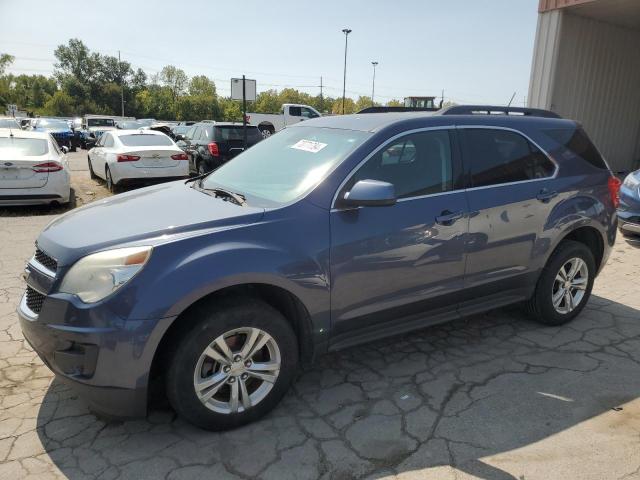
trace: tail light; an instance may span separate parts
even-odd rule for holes
[[[141,158],[139,156],[129,155],[128,155],[121,154],[117,155],[117,162],[126,162],[137,161]]]
[[[608,180],[608,187],[610,195],[613,205],[617,208],[620,202],[619,196],[619,192],[621,185],[621,181],[616,177],[612,175]]]
[[[186,153],[179,153],[181,154],[176,154],[171,156],[172,159],[175,160],[188,160],[188,157]]]
[[[63,169],[63,166],[57,162],[52,161],[35,165],[32,168],[33,171],[37,173],[55,172]]]
[[[218,146],[216,142],[212,142],[208,144],[208,149],[211,155],[215,157],[219,157],[219,150]]]

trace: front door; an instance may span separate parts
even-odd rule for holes
[[[446,129],[431,129],[408,134],[388,142],[368,159],[346,183],[339,195],[343,195],[359,180],[370,179],[393,183],[399,202],[391,206],[336,210],[331,211],[331,282],[332,332],[337,335],[387,323],[414,313],[444,308],[456,309],[455,292],[462,289],[465,263],[464,241],[467,230],[467,203],[464,190],[459,189],[460,163],[453,141],[455,133]]]

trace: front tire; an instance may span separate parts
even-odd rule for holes
[[[570,321],[580,313],[587,303],[591,293],[596,273],[596,266],[593,254],[589,248],[583,244],[575,241],[564,240],[552,255],[543,269],[538,281],[534,295],[528,302],[528,309],[534,319],[543,324],[554,326],[562,325]]]
[[[190,313],[191,318],[181,319],[193,327],[185,331],[178,341],[170,361],[166,379],[167,395],[172,406],[181,417],[198,427],[215,431],[231,429],[254,421],[268,413],[276,406],[287,391],[297,370],[298,362],[298,350],[296,337],[290,325],[280,312],[260,301],[247,299],[230,299],[206,303]]]

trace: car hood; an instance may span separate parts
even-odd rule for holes
[[[180,235],[227,227],[249,224],[260,220],[264,214],[264,208],[237,205],[206,194],[181,181],[177,181],[140,189],[94,202],[86,206],[69,212],[53,221],[42,231],[37,241],[38,247],[57,260],[60,266],[69,265],[84,255],[118,245],[143,243],[152,245]]]

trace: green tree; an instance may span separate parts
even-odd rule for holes
[[[280,97],[277,90],[272,89],[261,92],[257,95],[256,100],[253,106],[253,111],[260,113],[278,113],[281,107]]]
[[[228,98],[220,98],[219,101],[221,113],[222,120],[227,121],[233,121],[238,122],[242,121],[242,110],[239,102]]]
[[[358,100],[355,103],[355,112],[371,107],[372,105],[371,97],[367,96],[359,96]]]
[[[355,113],[356,109],[355,103],[353,99],[346,97],[344,105],[345,105],[344,114],[350,114]],[[342,98],[339,98],[334,101],[332,108],[332,113],[337,114],[343,114],[342,105],[343,105]]]
[[[59,89],[45,104],[42,113],[47,115],[56,116],[71,116],[76,113],[73,99],[69,94]]]
[[[5,72],[7,67],[8,67],[12,64],[15,59],[15,57],[9,54],[5,53],[1,53],[0,56],[0,76],[4,75]]]
[[[199,75],[191,78],[188,88],[189,95],[198,96],[198,95],[212,97],[216,97],[216,87],[214,82],[204,75]]]
[[[171,65],[166,65],[159,74],[159,80],[162,85],[168,88],[171,94],[172,103],[175,103],[177,97],[185,92],[188,82],[188,77],[184,71]]]

